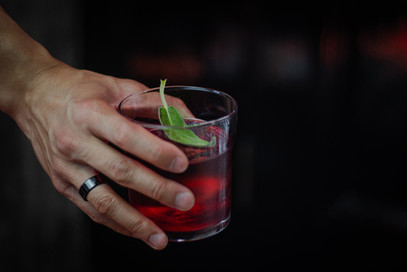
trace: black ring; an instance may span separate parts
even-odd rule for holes
[[[86,199],[89,192],[97,186],[103,183],[99,176],[97,175],[91,177],[84,182],[79,189],[79,192],[82,197],[86,202],[88,200]]]

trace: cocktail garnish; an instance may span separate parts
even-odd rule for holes
[[[209,142],[198,137],[194,132],[189,129],[181,129],[187,127],[187,125],[182,117],[176,108],[172,106],[168,106],[164,94],[166,79],[161,81],[160,88],[160,95],[163,106],[159,108],[158,114],[161,125],[166,126],[171,126],[178,127],[173,129],[169,128],[164,130],[168,138],[178,143],[190,146],[201,147],[212,147],[216,145],[216,137],[212,137],[211,141]]]

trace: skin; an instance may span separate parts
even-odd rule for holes
[[[150,220],[145,217],[114,192],[107,184],[99,185],[88,194],[86,202],[77,191],[85,180],[100,172],[121,185],[138,191],[164,204],[184,211],[193,207],[195,199],[190,190],[174,181],[166,179],[140,163],[126,156],[109,146],[108,141],[137,157],[162,169],[176,173],[184,172],[188,166],[188,161],[184,153],[175,146],[153,135],[140,126],[131,122],[119,114],[116,109],[121,100],[131,94],[145,90],[146,86],[134,80],[121,79],[71,67],[52,57],[45,48],[31,38],[0,7],[0,109],[14,119],[31,142],[35,154],[57,190],[82,210],[94,221],[104,225],[119,233],[140,239],[155,249],[162,249],[166,247],[168,239],[164,232]]]

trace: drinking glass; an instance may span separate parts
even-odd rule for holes
[[[133,190],[129,190],[129,203],[158,225],[168,235],[169,241],[194,241],[212,236],[223,230],[229,224],[231,213],[231,188],[232,154],[235,139],[237,120],[237,103],[232,97],[225,93],[207,88],[187,86],[167,86],[164,91],[166,100],[169,106],[174,106],[180,113],[186,123],[186,127],[166,126],[160,124],[158,115],[159,107],[163,107],[159,93],[159,88],[150,89],[140,94],[133,94],[123,100],[118,107],[118,111],[129,120],[142,126],[153,134],[174,144],[185,153],[189,161],[188,169],[180,174],[171,173],[146,164],[164,177],[178,182],[186,186],[194,193],[195,203],[191,210],[181,211],[164,205]],[[193,131],[198,137],[212,143],[205,147],[190,146],[170,140],[165,132],[169,130],[179,131],[186,130]]]

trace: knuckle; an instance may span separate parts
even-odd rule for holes
[[[129,231],[134,234],[139,233],[141,233],[144,227],[144,220],[141,218],[135,218],[129,223],[128,228]]]
[[[76,103],[72,105],[71,110],[71,115],[74,122],[81,125],[89,121],[89,115],[94,112],[96,112],[102,107],[101,103],[103,103],[98,99],[96,99],[92,97],[92,98],[83,99],[83,100]]]
[[[89,212],[88,215],[91,219],[94,222],[100,224],[104,224],[106,220],[104,216],[101,214],[97,212]]]
[[[117,205],[117,200],[113,195],[107,194],[105,194],[98,197],[94,200],[94,206],[97,211],[101,214],[103,215],[107,215],[111,214],[114,209]]]
[[[70,181],[70,171],[69,167],[66,162],[60,158],[54,156],[54,157],[50,158],[50,170],[51,168],[50,175],[51,181],[55,189],[61,194],[71,200],[72,200],[74,195],[77,193],[77,189],[74,187]]]
[[[118,159],[112,160],[108,165],[108,173],[110,173],[110,177],[114,180],[120,183],[125,183],[131,178],[132,174],[132,170],[133,166],[127,159],[120,158]]]
[[[127,124],[128,123],[119,122],[121,123],[117,123],[114,129],[115,133],[114,134],[114,143],[120,147],[125,146],[129,141],[131,133],[129,133],[129,128]]]
[[[166,143],[162,143],[155,145],[151,145],[149,154],[149,162],[163,169],[170,169],[176,155],[178,154],[176,148]]]
[[[54,175],[55,176],[59,178],[65,178],[67,173],[67,169],[65,161],[55,156],[51,158],[52,172]]]
[[[150,196],[154,199],[160,201],[164,199],[164,195],[166,191],[166,184],[163,182],[151,182],[150,184],[150,188],[149,193],[150,191]]]
[[[86,160],[89,154],[89,149],[83,148],[83,141],[81,137],[71,132],[62,131],[57,133],[55,137],[56,138],[55,143],[55,147],[54,152],[61,154],[66,158],[73,160]],[[66,166],[61,161],[59,164],[57,161],[55,165],[57,170],[61,170],[62,173],[66,172]]]
[[[75,153],[78,148],[78,144],[79,144],[75,135],[65,130],[61,130],[55,134],[55,146],[57,151],[62,154],[68,157]]]
[[[70,200],[73,201],[74,197],[77,193],[77,189],[73,186],[72,186],[65,184],[61,184],[61,183],[58,185],[54,185],[58,192]]]
[[[52,183],[54,187],[57,191],[58,192],[62,195],[70,199],[71,199],[72,193],[72,186],[68,184],[61,179],[54,179],[53,178]]]
[[[151,147],[153,149],[149,153],[151,157],[151,161],[154,163],[156,163],[162,160],[163,153],[164,155],[165,153],[165,148],[161,145],[155,145]]]

